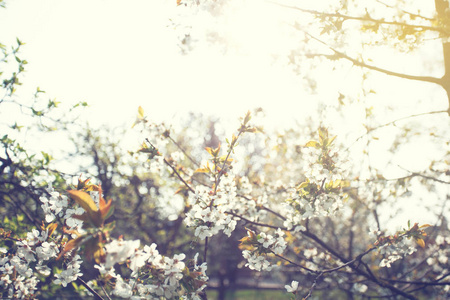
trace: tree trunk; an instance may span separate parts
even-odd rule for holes
[[[448,113],[450,116],[450,40],[450,36],[443,36],[441,33],[443,48],[443,54],[445,67],[445,71],[444,75],[441,79],[441,85],[446,91],[448,96],[449,102],[449,106]],[[437,15],[440,20],[444,21],[445,19],[450,17],[450,13],[449,2],[446,0],[435,0],[435,4],[436,10]]]

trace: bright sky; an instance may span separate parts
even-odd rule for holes
[[[341,77],[321,72],[322,81],[326,82],[326,89],[319,90],[317,96],[305,91],[293,73],[284,68],[271,65],[270,55],[284,51],[295,44],[292,38],[283,35],[280,27],[288,11],[260,1],[257,6],[244,5],[233,11],[218,27],[239,49],[224,56],[219,50],[200,46],[190,55],[182,56],[177,45],[176,33],[170,26],[169,18],[176,16],[178,11],[174,1],[130,1],[125,5],[123,1],[66,1],[52,0],[38,1],[16,0],[7,2],[7,8],[0,10],[0,36],[3,44],[13,44],[16,36],[26,43],[21,56],[29,62],[25,76],[22,81],[27,84],[20,91],[25,95],[33,93],[36,86],[47,91],[52,98],[65,102],[87,101],[92,107],[88,119],[94,124],[107,123],[117,125],[123,122],[131,123],[140,104],[154,118],[166,119],[189,110],[198,110],[223,116],[239,117],[252,107],[263,106],[269,113],[269,120],[280,124],[294,115],[301,117],[313,101],[334,100],[339,89],[343,90],[351,79],[350,69],[345,70]],[[423,67],[419,64],[412,64],[404,61],[408,56],[395,57],[384,55],[383,62],[389,66],[396,64],[414,71]],[[207,17],[198,16],[194,23],[198,27],[212,25]],[[398,86],[387,86],[383,81],[383,90],[387,95],[398,90]],[[317,1],[320,5],[331,1]],[[403,89],[401,98],[407,98]]]
[[[234,55],[224,56],[217,51],[206,51],[200,50],[189,56],[180,55],[174,30],[168,27],[170,17],[175,15],[175,1],[132,1],[124,5],[123,1],[32,1],[19,0],[7,2],[7,9],[0,11],[0,23],[2,43],[12,44],[17,36],[26,43],[21,56],[29,62],[26,75],[23,80],[31,93],[38,86],[60,101],[86,101],[93,106],[91,122],[118,124],[122,121],[132,122],[138,106],[142,105],[151,116],[163,118],[172,117],[174,113],[195,110],[223,115],[241,116],[247,109],[260,105],[280,111],[280,100],[285,103],[296,102],[302,93],[291,74],[273,68],[265,58]],[[242,43],[251,33],[251,28],[240,36]],[[244,16],[237,21],[244,21]]]
[[[20,96],[32,95],[37,86],[48,92],[49,97],[65,103],[86,101],[92,106],[84,117],[95,127],[103,124],[132,126],[138,106],[142,106],[153,120],[170,120],[190,110],[214,114],[234,120],[253,107],[262,106],[268,114],[268,124],[286,124],[293,117],[304,118],[318,101],[336,101],[338,90],[352,91],[352,66],[348,67],[338,76],[317,70],[325,84],[314,95],[304,90],[295,75],[284,67],[271,65],[271,54],[283,51],[296,43],[287,35],[280,34],[279,27],[285,19],[286,11],[259,0],[258,5],[240,7],[224,18],[223,23],[215,24],[238,49],[223,55],[219,47],[200,47],[188,55],[181,55],[177,43],[177,34],[170,25],[169,19],[177,15],[176,0],[128,1],[85,0],[75,1],[47,0],[42,1],[15,0],[6,2],[8,8],[0,10],[0,42],[12,46],[17,36],[26,44],[19,56],[28,61],[27,71],[22,80],[25,84],[20,90]],[[381,75],[376,75],[380,79],[372,81],[373,88],[379,92],[374,96],[376,103],[387,104],[394,102],[403,109],[396,116],[401,117],[420,111],[446,109],[446,103],[442,101],[443,90],[428,84],[406,83]],[[422,72],[425,64],[411,63],[411,56],[403,55],[391,56],[380,51],[374,58],[381,58],[386,67],[408,72]],[[360,136],[362,128],[355,126],[363,117],[361,105],[355,107],[351,118],[335,126],[335,132],[352,132],[354,137]],[[402,155],[405,162],[414,161],[416,157],[434,154],[422,146],[407,150],[409,155]],[[419,61],[431,60],[440,55],[439,48],[431,46],[422,55]],[[213,24],[205,15],[193,20],[186,19],[199,27]],[[431,99],[418,105],[412,104],[411,99]],[[431,75],[440,76],[441,69],[437,68]],[[384,121],[391,121],[395,115],[389,115]],[[330,1],[314,1],[323,5]],[[386,150],[381,145],[379,154]]]

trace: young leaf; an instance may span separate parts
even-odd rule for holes
[[[214,157],[213,150],[211,147],[205,147],[205,149],[210,155]]]
[[[90,196],[88,193],[82,191],[74,190],[69,190],[68,192],[71,198],[84,209],[84,210],[90,214],[98,211],[98,207],[96,206],[94,201]]]
[[[195,170],[195,173],[207,173],[210,171],[206,168],[199,168]]]
[[[53,223],[49,224],[46,228],[48,235],[49,236],[51,236],[53,232],[54,232],[58,225],[57,223]]]
[[[330,146],[336,138],[338,136],[335,136],[333,137],[328,141],[327,146]]]
[[[417,244],[423,248],[425,248],[425,244],[424,240],[419,238],[420,239],[416,239]]]
[[[139,105],[138,112],[138,119],[143,119],[144,117],[144,109],[140,106]]]
[[[310,141],[306,143],[305,147],[310,147],[319,148],[320,146],[320,144],[318,142],[314,141]]]
[[[58,260],[68,252],[79,247],[85,237],[86,236],[81,236],[67,242],[57,258],[57,260]]]

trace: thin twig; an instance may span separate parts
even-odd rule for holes
[[[90,292],[93,294],[96,299],[98,299],[105,300],[93,289],[80,277],[78,277],[77,280],[82,285]]]
[[[280,255],[276,254],[272,251],[273,254],[277,257],[288,262],[293,265],[305,270],[311,273],[316,274],[321,273],[321,272],[310,269],[294,262]]]
[[[189,190],[193,193],[195,193],[194,189],[191,187],[189,185],[181,176],[177,170],[164,158],[163,160],[165,164],[169,166],[177,176]]]
[[[105,289],[103,283],[101,286],[102,290],[106,296],[108,300],[111,300],[110,296],[108,294]]]
[[[200,167],[200,164],[196,161],[187,153],[183,147],[177,143],[170,135],[166,136],[177,146],[179,150],[181,150],[186,157],[195,165],[198,167]]]
[[[266,227],[276,229],[280,229],[284,231],[291,231],[287,229],[288,228],[278,226],[261,223],[255,222],[248,219],[242,216],[229,211],[225,212],[225,213],[239,218],[242,220],[246,221],[246,222],[255,226]]]
[[[351,147],[358,141],[365,136],[374,131],[381,128],[391,125],[395,125],[395,123],[404,120],[420,116],[427,115],[442,113],[447,113],[447,111],[443,110],[439,110],[441,111],[434,111],[416,114],[415,114],[397,119],[381,125],[371,128],[367,129],[366,133],[365,133],[357,138],[346,150],[347,150]]]
[[[321,274],[318,274],[314,280],[314,281],[307,295],[303,298],[304,300],[307,299],[311,296],[314,289],[317,284],[318,279],[323,275],[323,273],[319,273]]]

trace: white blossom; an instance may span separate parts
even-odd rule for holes
[[[299,282],[297,281],[293,281],[292,280],[291,285],[285,285],[285,289],[288,291],[286,292],[293,293],[297,292],[298,288],[298,286]]]

